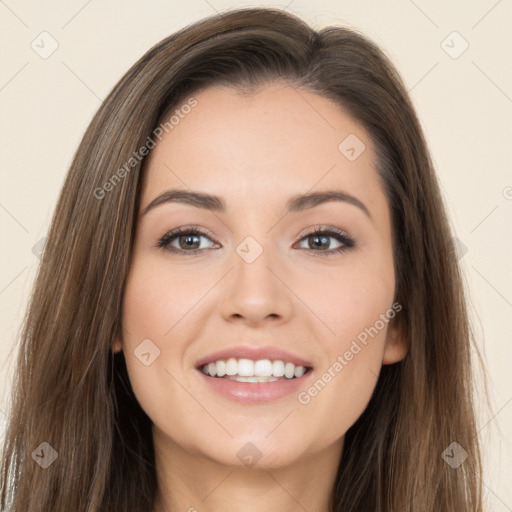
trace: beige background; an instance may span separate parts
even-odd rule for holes
[[[484,481],[489,511],[498,512],[512,511],[512,489],[506,484],[512,473],[512,393],[510,363],[512,352],[510,318],[512,314],[512,248],[510,224],[512,217],[512,180],[510,150],[512,139],[512,4],[511,0],[432,2],[417,0],[383,1],[286,1],[282,3],[264,1],[258,5],[272,5],[288,9],[319,28],[328,24],[344,24],[361,30],[380,45],[392,58],[405,80],[426,133],[457,238],[463,243],[461,255],[471,296],[476,332],[488,366],[492,395],[492,410],[481,409],[478,422],[487,471]],[[0,264],[0,432],[5,418],[16,349],[15,341],[39,260],[32,250],[46,233],[69,163],[86,127],[105,96],[126,71],[149,47],[181,27],[219,10],[256,4],[226,0],[150,1],[48,1],[41,3],[12,0],[0,1],[1,66],[0,71],[1,144],[0,207],[1,245]],[[51,49],[53,44],[59,47],[48,57],[42,53]],[[470,46],[459,55],[466,43]]]

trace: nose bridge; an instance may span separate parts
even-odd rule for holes
[[[231,279],[231,284],[223,305],[223,313],[226,317],[242,316],[253,323],[257,323],[268,317],[279,317],[283,319],[289,317],[292,311],[291,292],[275,274],[279,274],[278,251],[270,247],[272,243],[272,237],[261,233],[255,236],[251,235],[246,236],[234,249],[232,262],[234,267]]]
[[[270,237],[263,239],[261,236],[257,239],[251,235],[244,238],[235,248],[234,262],[235,268],[235,275],[240,285],[243,285],[242,281],[253,286],[258,284],[265,287],[272,286],[269,281],[275,279],[269,269],[272,265],[272,250],[270,247]]]

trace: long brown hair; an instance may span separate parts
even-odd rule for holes
[[[401,78],[384,52],[357,30],[332,26],[315,31],[299,18],[276,8],[236,9],[204,19],[186,27],[157,44],[129,69],[104,101],[86,131],[69,169],[55,210],[22,329],[2,461],[0,507],[13,512],[107,512],[151,512],[156,488],[151,422],[132,393],[123,353],[112,355],[112,342],[121,331],[121,304],[130,261],[145,158],[130,160],[147,143],[165,114],[198,91],[213,84],[225,84],[243,90],[279,80],[334,100],[364,126],[376,147],[378,170],[392,213],[393,250],[396,273],[396,301],[404,307],[396,319],[411,344],[404,361],[383,367],[368,407],[348,431],[331,500],[332,512],[426,512],[481,512],[481,462],[473,402],[471,345],[475,343],[467,312],[464,283],[438,183],[421,128]],[[449,457],[463,448],[468,456],[456,469],[442,454],[452,445]],[[44,451],[57,457],[47,469],[35,463]]]

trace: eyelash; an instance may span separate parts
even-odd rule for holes
[[[300,241],[312,235],[323,235],[335,238],[343,244],[339,248],[323,251],[316,251],[310,248],[310,251],[321,257],[345,252],[356,246],[356,240],[342,231],[332,227],[324,228],[321,226],[315,226],[314,230],[305,233],[300,239]],[[173,239],[181,235],[186,234],[205,236],[211,240],[214,237],[209,233],[202,230],[196,226],[191,226],[187,227],[182,227],[167,233],[158,240],[155,246],[169,252],[183,256],[190,256],[204,251],[206,249],[197,249],[189,251],[175,248],[170,248],[169,245]]]

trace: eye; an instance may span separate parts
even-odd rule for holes
[[[188,255],[195,254],[202,251],[206,247],[201,247],[201,237],[211,240],[211,235],[194,226],[188,227],[181,227],[166,234],[158,240],[156,246],[170,252],[182,255],[186,253]],[[178,247],[172,245],[175,241],[178,245]]]
[[[169,252],[181,255],[192,255],[201,252],[208,247],[201,247],[201,237],[212,241],[213,235],[200,229],[196,226],[190,226],[188,227],[182,227],[167,233],[158,240],[155,246],[163,249]],[[316,253],[321,256],[326,256],[346,251],[355,246],[356,240],[337,228],[330,227],[325,229],[320,226],[316,226],[315,229],[305,235],[300,239],[316,249],[311,249],[311,252]],[[329,239],[332,238],[336,240],[342,245],[333,249],[329,249],[330,244]]]
[[[316,226],[314,230],[311,231],[300,239],[305,241],[307,244],[321,250],[314,250],[311,252],[320,253],[316,255],[327,256],[336,253],[341,253],[346,251],[355,246],[355,239],[351,237],[344,232],[336,228],[331,227],[327,228],[322,228],[322,226]],[[329,239],[332,238],[336,239],[341,245],[333,249],[329,249],[330,244]]]

